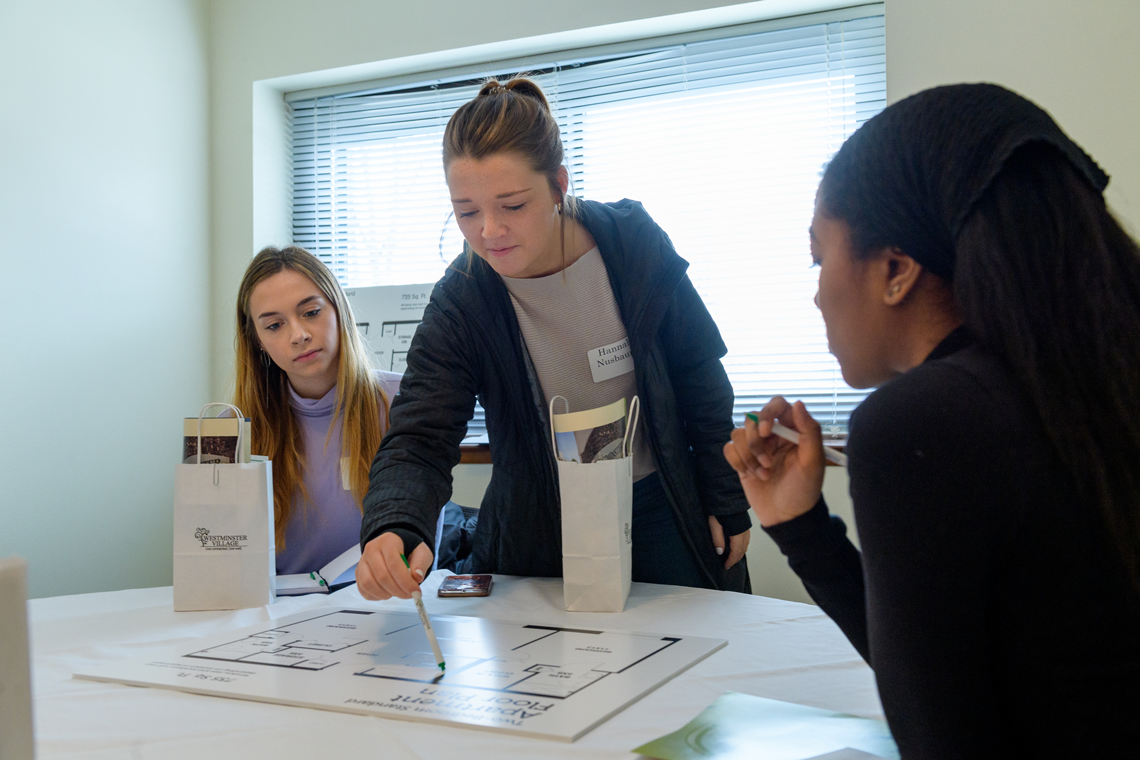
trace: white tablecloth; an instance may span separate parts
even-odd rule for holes
[[[726,691],[735,691],[882,719],[872,673],[835,625],[815,606],[739,594],[635,583],[624,613],[569,613],[562,609],[562,581],[495,576],[494,594],[486,598],[436,599],[434,591],[447,572],[440,571],[424,581],[425,600],[431,613],[477,616],[518,622],[724,638],[728,646],[671,680],[570,745],[494,733],[72,679],[71,673],[78,665],[133,656],[184,640],[203,637],[327,605],[413,609],[411,601],[365,602],[353,586],[334,594],[287,598],[267,607],[231,612],[173,613],[171,587],[32,600],[29,605],[33,660],[33,689],[38,758],[222,759],[229,758],[411,758],[461,760],[485,758],[635,758],[630,749],[680,727]]]

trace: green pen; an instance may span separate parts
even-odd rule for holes
[[[423,604],[422,595],[418,589],[411,594],[416,604],[419,615],[438,666],[441,671],[445,671],[445,661],[442,653]],[[405,555],[401,554],[400,556],[406,566],[410,569],[410,565]]]

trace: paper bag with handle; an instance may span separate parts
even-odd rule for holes
[[[274,601],[275,558],[274,515],[271,461],[241,462],[231,463],[176,464],[173,549],[174,611],[223,610],[263,606]],[[204,406],[199,415],[200,421],[210,407],[229,407],[241,421],[242,411],[229,404],[215,403]],[[238,424],[237,452],[243,451],[240,439],[244,425]],[[202,443],[198,440],[196,461],[200,462]]]
[[[564,597],[566,609],[572,611],[621,612],[630,591],[632,568],[632,515],[633,441],[638,418],[639,401],[635,396],[630,403],[628,419],[624,399],[602,408],[570,414],[566,399],[555,395],[550,404],[552,442],[556,454],[561,503]],[[555,403],[560,398],[568,413],[554,414]]]

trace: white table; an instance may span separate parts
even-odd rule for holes
[[[267,607],[231,612],[173,613],[171,587],[32,600],[29,606],[33,661],[33,687],[38,757],[222,760],[226,758],[410,758],[464,760],[485,758],[636,758],[630,749],[682,726],[726,691],[735,691],[882,719],[872,673],[835,625],[815,606],[739,594],[635,583],[624,613],[570,613],[563,610],[561,580],[496,576],[492,597],[438,600],[433,593],[446,572],[440,571],[424,581],[425,600],[433,613],[475,616],[521,622],[722,638],[730,643],[570,745],[494,733],[72,679],[71,673],[78,665],[138,655],[187,639],[198,638],[330,605],[412,609],[410,601],[365,602],[353,586],[334,594],[287,598]]]

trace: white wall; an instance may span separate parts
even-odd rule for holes
[[[1105,198],[1135,235],[1140,228],[1140,2],[1130,0],[887,0],[886,26],[888,102],[892,102],[933,85],[986,80],[1014,89],[1042,106],[1112,177]]]
[[[181,416],[195,411],[208,395],[209,359],[207,156],[207,8],[199,0],[40,0],[0,3],[0,99],[5,105],[0,125],[0,225],[6,238],[3,250],[5,334],[0,390],[7,401],[0,438],[0,556],[18,554],[30,561],[29,592],[33,597],[171,583],[171,516],[173,467],[180,455]]]

